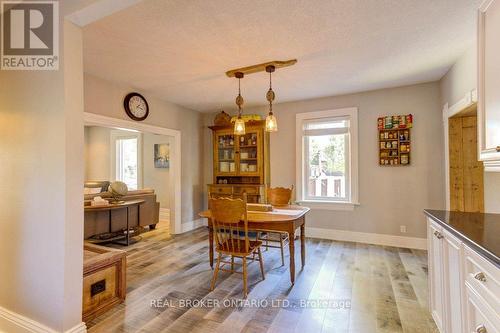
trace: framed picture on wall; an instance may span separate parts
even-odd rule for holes
[[[160,144],[154,144],[154,162],[155,168],[169,168],[169,151],[170,153],[169,144],[167,143],[162,143]]]

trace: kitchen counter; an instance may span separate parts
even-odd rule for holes
[[[500,214],[469,213],[459,212],[455,212],[440,210],[424,210],[426,215],[458,238],[483,257],[493,263],[496,267],[500,267]]]

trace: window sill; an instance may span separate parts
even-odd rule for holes
[[[347,202],[329,201],[320,201],[306,200],[297,201],[297,204],[307,207],[314,210],[325,210],[348,211],[353,211],[355,207],[361,205],[358,203]]]

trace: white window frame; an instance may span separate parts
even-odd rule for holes
[[[359,205],[358,192],[358,118],[358,108],[354,107],[348,108],[302,113],[296,114],[296,181],[297,191],[296,189],[297,202],[312,209],[337,210],[353,210],[355,206]],[[306,172],[305,161],[305,142],[303,132],[304,123],[308,121],[315,120],[327,119],[330,118],[349,118],[349,148],[348,152],[350,156],[349,163],[348,173],[350,188],[345,191],[350,194],[347,200],[331,200],[319,199],[310,200],[305,197],[304,181]]]
[[[118,180],[118,169],[117,142],[118,140],[129,139],[137,139],[137,162],[138,166],[137,177],[138,177],[137,182],[138,189],[143,189],[143,175],[142,171],[143,167],[142,155],[142,137],[141,133],[134,133],[131,131],[130,135],[121,130],[111,130],[110,140],[111,144],[110,143],[111,151],[110,156],[111,160],[110,167],[111,168],[110,173],[112,176],[112,181]]]

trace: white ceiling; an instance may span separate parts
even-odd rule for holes
[[[297,65],[276,71],[272,79],[278,103],[431,81],[440,79],[460,55],[474,42],[476,10],[482,0],[254,0],[250,1],[228,0],[145,0],[140,3],[84,27],[84,61],[85,71],[112,81],[121,82],[177,104],[200,111],[211,111],[222,108],[234,109],[234,98],[237,93],[237,81],[224,76],[226,70],[273,60],[299,59]],[[248,106],[264,104],[268,81],[267,73],[256,73],[242,79],[242,94]]]

